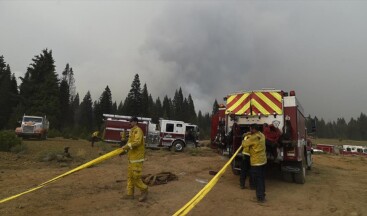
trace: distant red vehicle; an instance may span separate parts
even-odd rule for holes
[[[163,148],[161,147],[171,148],[173,147],[175,151],[181,152],[188,143],[193,144],[196,146],[198,142],[199,133],[199,129],[197,125],[195,125],[181,121],[168,120],[162,119],[159,120],[159,124],[155,124],[151,122],[151,118],[138,117],[138,125],[143,131],[146,144],[147,147],[152,147]],[[105,122],[104,130],[103,134],[102,139],[107,142],[113,142],[118,143],[121,141],[121,137],[120,132],[125,131],[127,137],[130,130],[130,122],[131,116],[114,115],[108,114],[103,114]]]
[[[335,153],[335,147],[334,145],[324,144],[317,144],[316,147],[316,149],[322,150],[323,152],[334,153]]]
[[[118,143],[121,141],[121,137],[120,133],[125,130],[127,137],[131,127],[129,121],[131,118],[131,116],[113,115],[107,114],[103,114],[103,115],[105,122],[105,126],[102,139],[107,142],[113,142]],[[149,118],[143,118],[139,117],[138,119],[139,119],[138,125],[142,130],[144,134],[145,138],[148,132],[149,122],[152,120]]]

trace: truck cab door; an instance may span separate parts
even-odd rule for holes
[[[184,128],[182,124],[181,123],[177,123],[176,122],[175,127],[174,129],[175,133],[182,134],[184,134],[185,130],[184,132]]]

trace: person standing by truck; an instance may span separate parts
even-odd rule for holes
[[[142,129],[138,125],[138,117],[132,117],[130,121],[131,128],[128,139],[127,144],[122,147],[123,151],[128,153],[128,166],[127,189],[127,193],[123,197],[123,199],[134,199],[134,188],[136,187],[140,189],[141,193],[139,200],[139,202],[143,202],[147,199],[148,191],[148,185],[144,184],[141,178],[143,165],[145,154],[145,150],[144,135]]]
[[[255,124],[250,125],[250,134],[246,137],[248,137],[243,143],[243,147],[245,152],[250,152],[251,173],[253,178],[254,178],[256,190],[256,200],[261,203],[265,202],[265,166],[267,162],[266,153],[265,140],[265,136],[258,130],[258,126]]]
[[[243,148],[242,155],[241,167],[240,178],[240,187],[241,189],[245,189],[245,186],[246,178],[249,177],[249,181],[250,189],[255,189],[253,178],[250,174],[250,167],[251,169],[250,160],[250,153],[245,151],[248,150],[248,148]],[[249,134],[245,134],[244,136],[244,140],[243,140],[242,144],[243,146],[246,139],[247,141]]]
[[[91,142],[91,147],[94,147],[94,143],[100,140],[99,135],[100,134],[99,131],[96,131],[92,133]]]

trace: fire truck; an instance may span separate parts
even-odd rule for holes
[[[295,91],[285,92],[280,90],[270,89],[262,89],[262,90],[238,92],[230,94],[225,97],[226,105],[220,108],[217,113],[212,116],[211,135],[211,144],[213,148],[217,148],[224,155],[232,156],[241,145],[244,134],[250,131],[250,125],[256,124],[260,131],[264,132],[265,128],[271,126],[279,133],[279,138],[277,144],[274,148],[274,154],[267,151],[268,162],[275,162],[279,164],[281,169],[282,177],[285,181],[293,182],[301,184],[305,184],[306,169],[311,169],[312,163],[312,143],[307,138],[307,131],[305,123],[305,114],[303,109],[296,96]],[[235,174],[239,174],[242,154],[237,155],[232,165],[232,170]]]
[[[160,119],[158,124],[153,124],[151,118],[138,117],[138,126],[142,129],[146,143],[146,147],[156,148],[160,148],[165,147],[171,149],[172,147],[175,151],[179,152],[183,151],[186,146],[190,144],[194,144],[196,146],[198,142],[199,133],[199,129],[197,125],[195,125],[181,121],[170,120]],[[121,142],[121,137],[120,133],[125,130],[127,137],[131,128],[129,122],[131,116],[114,115],[108,114],[103,114],[104,120],[104,129],[102,137],[104,141],[113,143],[117,143]]]

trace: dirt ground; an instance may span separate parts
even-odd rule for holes
[[[183,153],[176,153],[165,150],[147,150],[147,160],[144,165],[144,174],[152,174],[164,171],[174,172],[180,179],[164,185],[150,187],[148,201],[140,204],[137,199],[125,201],[120,198],[125,193],[127,161],[126,157],[117,157],[95,166],[70,175],[43,188],[5,203],[0,204],[0,215],[152,215],[172,215],[196,194],[212,177],[209,173],[210,170],[219,170],[228,159],[217,154],[207,147],[202,147],[197,150],[188,147]],[[238,177],[228,170],[209,194],[191,211],[189,215],[260,215],[264,216],[283,215],[343,215],[358,216],[367,215],[367,157],[361,157],[330,155],[314,155],[314,165],[307,175],[306,184],[300,185],[282,181],[276,167],[269,167],[266,180],[267,203],[260,205],[250,200],[256,195],[254,191],[246,189],[240,190]],[[91,148],[87,141],[81,141],[58,139],[50,139],[45,141],[24,141],[29,150],[23,154],[16,154],[0,152],[0,199],[22,192],[94,158],[98,157],[102,149],[109,150],[102,146]],[[61,163],[54,161],[40,162],[47,152],[61,152],[65,146],[70,147],[70,152],[74,161]]]

